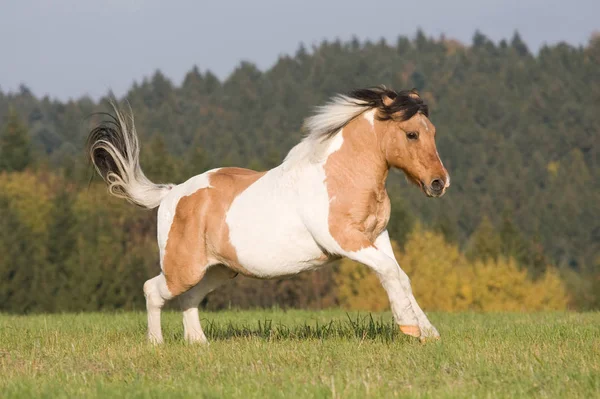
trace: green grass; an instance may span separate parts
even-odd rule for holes
[[[0,315],[0,397],[158,397],[162,398],[193,397],[261,397],[329,397],[352,398],[375,397],[540,397],[581,398],[600,397],[600,313],[480,314],[432,314],[431,319],[442,333],[442,340],[424,344],[398,333],[389,313],[369,315],[334,310],[321,312],[264,310],[203,313],[203,325],[211,343],[209,347],[184,344],[180,313],[168,312],[163,316],[164,346],[154,348],[145,342],[145,317],[144,313],[84,314],[19,316]]]

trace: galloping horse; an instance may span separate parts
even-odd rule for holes
[[[398,168],[429,197],[441,197],[450,184],[450,178],[439,157],[435,143],[435,128],[428,118],[428,108],[415,90],[395,92],[382,86],[335,96],[306,120],[304,126],[308,133],[288,154],[282,164],[266,172],[230,167],[210,170],[177,185],[151,183],[139,166],[139,147],[132,114],[123,114],[114,104],[115,115],[92,130],[89,136],[87,150],[96,169],[108,185],[110,193],[147,209],[158,207],[157,235],[162,273],[144,283],[148,321],[148,339],[155,344],[163,341],[160,322],[161,309],[166,302],[178,296],[183,312],[184,336],[188,342],[208,342],[199,322],[198,306],[206,295],[238,274],[265,279],[293,275],[322,266],[343,256],[364,264],[376,272],[389,297],[394,318],[403,333],[424,339],[438,338],[439,334],[416,302],[408,278],[395,259],[386,227],[390,216],[390,202],[385,186],[389,168]]]

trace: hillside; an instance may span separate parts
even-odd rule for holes
[[[600,115],[600,38],[593,38],[587,46],[578,48],[563,44],[542,48],[538,55],[531,54],[517,33],[512,39],[495,44],[477,31],[470,46],[442,38],[433,40],[420,31],[414,38],[399,37],[396,43],[376,42],[324,42],[310,49],[301,46],[293,56],[282,56],[272,68],[263,72],[250,63],[244,62],[223,82],[209,72],[193,67],[178,87],[158,71],[150,78],[133,84],[126,97],[136,117],[137,129],[142,138],[142,165],[156,181],[180,182],[211,167],[233,165],[262,169],[276,166],[302,135],[301,126],[304,117],[333,94],[361,87],[384,84],[396,89],[416,87],[429,104],[432,122],[437,126],[439,152],[452,177],[452,186],[444,198],[431,201],[405,182],[401,174],[393,174],[388,186],[396,208],[389,228],[400,243],[407,227],[419,219],[468,253],[476,250],[477,238],[484,234],[503,237],[502,252],[521,259],[530,269],[549,263],[578,272],[600,274],[600,167],[599,163]],[[91,173],[82,150],[94,111],[107,109],[106,98],[98,103],[88,98],[65,102],[35,97],[25,86],[17,93],[0,93],[0,120],[8,121],[11,106],[23,121],[31,136],[33,166],[63,177],[76,190],[87,186]]]

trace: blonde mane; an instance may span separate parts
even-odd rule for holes
[[[416,90],[405,90],[397,92],[380,85],[379,87],[355,90],[348,95],[340,94],[336,95],[325,105],[316,107],[316,113],[305,120],[303,127],[307,133],[300,143],[291,149],[284,161],[284,165],[289,166],[296,164],[300,161],[304,160],[312,163],[320,161],[327,152],[330,142],[341,129],[358,116],[374,108],[379,110],[377,116],[378,120],[387,120],[391,119],[408,120],[417,113],[421,113],[428,117],[428,107],[423,102]]]
[[[284,160],[284,164],[291,165],[303,160],[310,162],[319,162],[326,151],[332,138],[346,125],[356,117],[371,109],[375,106],[366,101],[350,97],[350,96],[339,94],[334,97],[325,105],[316,107],[315,114],[305,119],[303,127],[307,133],[300,143],[291,149]]]

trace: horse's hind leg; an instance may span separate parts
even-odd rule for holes
[[[199,319],[198,307],[200,303],[205,297],[209,293],[237,275],[237,273],[222,265],[216,265],[209,268],[198,284],[179,296],[180,303],[183,313],[184,339],[190,343],[207,343],[206,337],[201,327]]]
[[[158,344],[162,343],[163,339],[161,329],[161,319],[160,321],[161,310],[167,300],[171,299],[173,297],[169,291],[166,282],[165,276],[162,273],[157,276],[145,282],[143,289],[146,299],[148,323],[148,338],[151,343]]]

